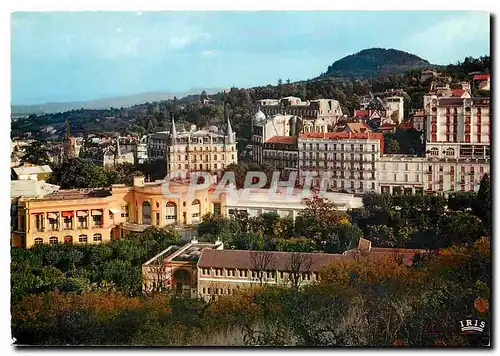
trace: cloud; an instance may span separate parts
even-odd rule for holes
[[[191,38],[187,35],[183,36],[177,36],[173,37],[168,40],[168,49],[174,51],[182,49],[188,46],[193,40],[192,38]]]
[[[205,57],[209,57],[217,55],[217,50],[215,49],[210,49],[208,50],[203,50],[201,53],[202,56]]]
[[[490,21],[489,14],[485,12],[466,12],[463,14],[449,17],[421,31],[416,32],[406,39],[404,47],[413,46],[421,46],[421,53],[423,57],[432,61],[435,57],[434,61],[438,60],[442,63],[450,63],[452,58],[456,56],[458,50],[467,52],[467,48],[478,43],[489,43],[490,33]]]

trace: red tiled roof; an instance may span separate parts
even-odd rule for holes
[[[369,117],[370,115],[370,110],[355,110],[354,115],[354,117]]]
[[[292,144],[296,143],[297,139],[296,137],[288,136],[275,136],[266,141],[266,143],[277,143]]]
[[[404,122],[399,125],[399,129],[408,130],[413,128],[413,124],[410,122]]]
[[[348,259],[352,259],[352,256],[336,254],[316,253],[299,253],[295,254],[288,252],[266,251],[236,250],[224,250],[204,249],[200,257],[198,264],[198,268],[226,268],[253,269],[257,268],[269,270],[278,270],[285,271],[290,270],[290,261],[296,256],[304,261],[301,266],[304,272],[309,271],[319,272],[324,267],[333,262]],[[265,265],[262,261],[268,261]]]
[[[451,93],[453,97],[461,97],[465,92],[465,90],[461,89],[451,89]]]
[[[291,269],[290,264],[293,258],[297,258],[307,262],[300,263],[302,272],[319,272],[325,267],[337,261],[354,261],[358,255],[368,260],[373,260],[395,256],[401,256],[406,265],[411,265],[413,256],[419,252],[423,252],[423,250],[411,249],[383,248],[374,247],[368,252],[360,252],[354,249],[348,251],[344,254],[310,253],[299,253],[268,251],[234,250],[226,250],[204,249],[201,254],[198,264],[198,268],[226,268],[249,269],[261,269],[286,271]],[[263,261],[269,261],[264,264]]]
[[[349,128],[351,132],[356,133],[368,132],[372,132],[372,130],[364,123],[347,123],[347,127]]]
[[[487,80],[491,77],[490,76],[489,74],[483,74],[479,75],[475,75],[473,78],[473,80]]]

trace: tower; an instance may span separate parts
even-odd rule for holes
[[[227,118],[227,129],[226,133],[227,139],[226,139],[227,144],[234,144],[235,142],[235,135],[233,132],[230,122],[229,118]]]
[[[70,132],[70,124],[68,120],[66,120],[65,127],[65,140],[63,154],[63,160],[66,161],[70,159],[76,158],[76,153],[75,148],[73,144],[72,139]]]

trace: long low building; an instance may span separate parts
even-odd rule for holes
[[[214,243],[202,243],[195,240],[181,247],[170,247],[148,261],[142,266],[143,280],[143,294],[164,289],[174,289],[179,293],[190,296],[194,298],[199,297],[207,301],[225,295],[231,295],[238,290],[264,284],[287,286],[295,285],[300,286],[316,282],[321,280],[321,273],[324,268],[337,262],[346,261],[353,261],[361,257],[370,260],[392,257],[400,259],[407,265],[411,265],[413,256],[425,250],[388,248],[372,248],[370,240],[360,239],[357,247],[340,254],[314,253],[301,253],[270,251],[238,250],[224,249],[224,244],[218,241]]]
[[[234,196],[228,193],[225,202],[226,216],[234,215],[236,212],[245,211],[252,217],[256,217],[266,213],[275,212],[282,218],[289,217],[295,220],[296,216],[307,207],[303,200],[305,197],[311,197],[313,193],[305,195],[303,190],[294,188],[290,195],[284,186],[277,189],[247,189],[239,190]],[[351,209],[361,208],[363,205],[361,197],[357,197],[352,194],[332,192],[324,192],[319,195],[327,199],[335,204],[336,208],[341,211],[347,211]]]

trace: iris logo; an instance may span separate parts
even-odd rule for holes
[[[479,319],[467,319],[459,321],[460,325],[461,331],[468,334],[471,333],[481,333],[483,332],[486,325],[486,322]]]

